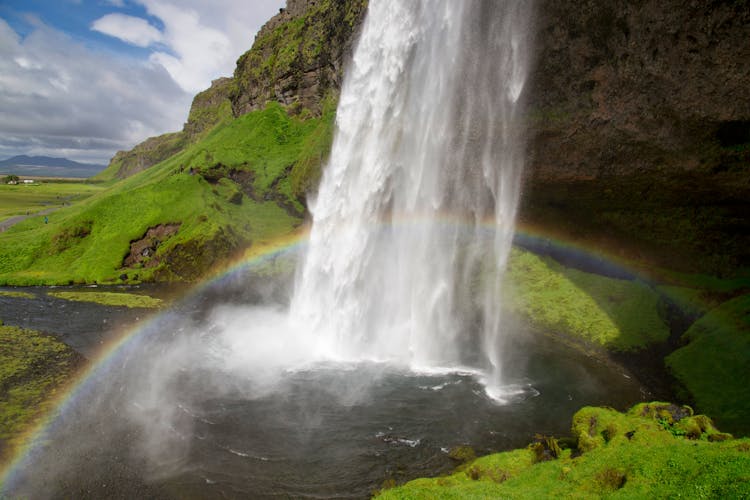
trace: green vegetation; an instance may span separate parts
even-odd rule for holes
[[[188,144],[188,137],[182,132],[173,132],[150,138],[128,151],[119,151],[112,159],[107,168],[91,179],[98,181],[110,181],[116,179],[122,179],[135,174],[164,160],[184,149]]]
[[[676,377],[688,390],[701,410],[714,415],[723,426],[733,431],[747,435],[750,434],[750,399],[747,394],[750,383],[750,371],[747,364],[750,359],[750,295],[746,294],[730,300],[713,309],[693,324],[682,336],[687,345],[676,350],[666,358],[666,363]]]
[[[214,81],[211,87],[195,96],[190,111],[187,123],[182,131],[163,134],[159,136],[149,138],[128,151],[120,151],[115,155],[106,169],[94,177],[95,180],[104,180],[123,179],[155,165],[184,150],[201,139],[218,125],[227,123],[233,119],[231,104],[228,98],[228,94],[234,87],[233,80],[225,78]]]
[[[340,56],[344,45],[351,37],[357,20],[366,7],[366,0],[355,0],[344,2],[329,0],[319,0],[300,15],[260,31],[252,48],[239,58],[234,76],[235,86],[229,94],[236,110],[257,101],[280,99],[279,86],[286,91],[304,86],[303,82],[313,71],[318,84],[318,96],[300,96],[311,109],[300,109],[300,113],[318,114],[320,110],[316,101],[335,91],[336,70],[332,65]]]
[[[621,498],[743,498],[750,494],[750,439],[736,439],[715,429],[708,417],[693,414],[689,408],[662,403],[645,403],[636,406],[624,414],[611,409],[587,407],[580,410],[573,418],[574,449],[561,449],[554,439],[541,437],[527,449],[516,450],[482,457],[461,467],[459,471],[445,477],[414,480],[402,486],[381,491],[379,498],[388,499],[451,498],[593,498],[612,495]],[[539,454],[540,445],[544,450],[559,449],[558,458],[552,453]]]
[[[80,357],[70,348],[51,337],[38,332],[7,326],[0,324],[0,454],[9,449],[25,430],[50,408],[50,399],[61,386],[72,376],[80,362]]]
[[[36,297],[32,294],[27,292],[20,291],[16,291],[0,290],[0,296],[10,297],[17,298],[32,299]]]
[[[300,171],[298,185],[305,185],[305,175],[315,175],[309,158],[323,159],[329,144],[316,138],[327,134],[333,123],[333,106],[322,117],[305,119],[289,116],[281,105],[272,102],[266,109],[253,112],[214,128],[202,140],[155,166],[111,185],[76,205],[58,210],[46,225],[41,217],[30,217],[0,234],[0,284],[25,285],[190,280],[196,280],[213,265],[232,256],[250,243],[261,243],[291,232],[301,221],[303,207],[290,180],[290,172]],[[131,250],[131,244],[145,237],[149,229],[168,224],[179,224],[179,230],[158,243],[153,253],[126,267],[123,262]]]
[[[49,296],[67,300],[83,302],[91,302],[111,306],[124,306],[130,308],[156,308],[162,305],[163,300],[145,295],[120,292],[97,292],[59,291],[56,292],[48,292]]]
[[[221,78],[212,82],[211,88],[197,94],[193,100],[184,132],[190,136],[192,142],[194,142],[217,125],[230,121],[234,118],[230,101],[228,97],[236,88],[234,80],[230,78]]]
[[[17,215],[32,214],[45,209],[58,207],[80,201],[103,190],[103,186],[79,181],[45,181],[28,185],[22,184],[14,185],[0,184],[0,220]]]
[[[564,267],[549,257],[541,257],[526,251],[514,249],[505,275],[509,286],[509,295],[506,301],[510,310],[525,317],[535,326],[546,331],[562,334],[567,338],[578,339],[586,344],[617,350],[632,350],[646,347],[649,343],[665,341],[669,335],[668,327],[659,316],[659,295],[645,284],[639,281],[619,280]]]

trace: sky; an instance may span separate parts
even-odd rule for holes
[[[116,151],[129,149],[148,137],[181,129],[187,117],[193,96],[210,86],[212,80],[232,74],[238,57],[250,48],[257,30],[286,3],[280,0],[0,0],[0,160],[21,154],[63,157],[82,162],[107,164]]]

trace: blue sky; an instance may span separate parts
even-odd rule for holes
[[[213,79],[232,74],[237,58],[251,46],[255,33],[285,2],[281,0],[1,0],[0,5],[0,159],[19,154],[61,156],[80,161],[106,163],[117,150],[128,149],[147,137],[180,129],[185,120],[194,94],[208,87]]]

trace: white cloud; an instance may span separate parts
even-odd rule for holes
[[[160,42],[167,49],[154,51],[151,56],[152,61],[163,66],[184,90],[194,93],[208,88],[212,79],[232,74],[238,57],[251,47],[254,35],[262,25],[284,5],[284,0],[257,0],[250,2],[243,0],[218,0],[211,2],[199,0],[138,0],[146,9],[149,15],[159,18],[164,26]]]
[[[45,25],[39,25],[22,39],[0,18],[0,157],[22,154],[46,154],[79,160],[106,163],[117,149],[127,149],[148,137],[181,128],[187,114],[192,96],[181,89],[161,66],[149,62],[115,57],[108,53],[95,52],[64,34]]]
[[[160,41],[163,38],[161,32],[145,20],[141,18],[118,13],[112,13],[104,16],[96,20],[92,23],[91,29],[107,35],[115,37],[128,43],[141,47],[146,47]]]
[[[193,95],[209,86],[212,79],[232,74],[237,58],[251,46],[255,32],[284,5],[284,0],[213,0],[134,0],[128,3],[141,3],[149,15],[159,19],[164,27],[161,31],[144,19],[120,14],[110,14],[97,20],[92,28],[135,45],[152,49],[148,60],[139,60],[113,52],[101,52],[46,25],[35,14],[27,14],[25,18],[33,30],[22,39],[0,18],[0,158],[20,154],[39,154],[68,157],[74,160],[107,163],[116,150],[129,148],[148,137],[180,129],[186,118]],[[121,4],[123,0],[104,0],[111,5]]]

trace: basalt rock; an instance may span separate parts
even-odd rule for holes
[[[721,273],[748,262],[750,223],[745,216],[750,198],[750,95],[747,91],[750,77],[750,5],[747,1],[636,2],[545,0],[537,5],[536,61],[526,96],[529,104],[529,166],[522,218],[529,222],[551,226],[575,239],[584,240],[625,256],[672,267]]]
[[[238,61],[234,76],[237,87],[231,98],[234,114],[238,116],[261,107],[270,99],[301,110],[306,109],[315,114],[321,111],[322,100],[329,95],[338,95],[343,78],[343,69],[350,54],[366,10],[367,0],[288,0],[286,8],[266,23],[256,36],[252,49],[241,56]]]

